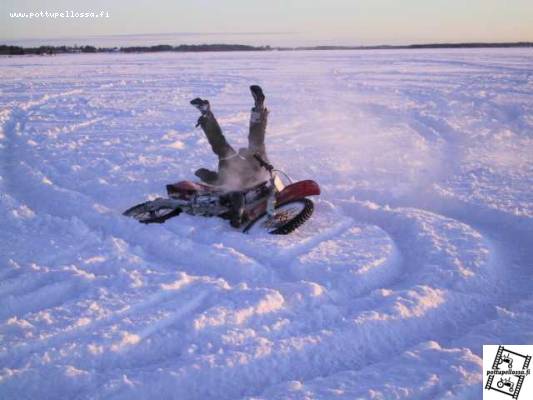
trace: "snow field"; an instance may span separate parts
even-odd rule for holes
[[[0,58],[0,151],[1,157],[0,244],[0,398],[112,398],[227,399],[480,398],[482,343],[531,344],[533,328],[531,308],[532,210],[533,54],[527,50],[310,52],[102,55]],[[232,230],[225,221],[181,216],[162,225],[144,226],[119,215],[128,206],[164,193],[164,184],[190,177],[196,168],[216,164],[207,142],[194,127],[197,116],[187,101],[197,96],[208,98],[231,144],[245,146],[251,100],[247,87],[254,82],[263,85],[271,112],[267,142],[272,163],[298,179],[313,178],[323,187],[313,218],[296,233],[286,237],[247,236]]]

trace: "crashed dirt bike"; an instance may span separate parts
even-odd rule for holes
[[[306,197],[320,194],[319,184],[311,180],[305,180],[293,183],[289,177],[281,171],[275,169],[257,154],[254,156],[261,166],[269,172],[271,179],[241,191],[227,191],[218,186],[188,181],[183,181],[166,186],[168,198],[159,198],[139,204],[125,211],[123,215],[137,219],[140,223],[161,223],[184,212],[191,215],[208,217],[215,216],[230,220],[236,209],[242,216],[241,228],[244,233],[267,232],[271,234],[289,234],[305,223],[312,215],[314,208],[313,202]],[[282,174],[289,183],[285,185],[278,174]]]

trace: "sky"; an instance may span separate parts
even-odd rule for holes
[[[63,44],[69,38],[76,40],[83,38],[98,44],[122,45],[147,42],[169,44],[192,43],[238,43],[260,45],[284,46],[337,44],[347,45],[398,44],[445,42],[470,42],[533,41],[533,1],[519,0],[266,0],[117,0],[93,0],[89,2],[78,0],[0,0],[0,43],[37,43],[52,40],[53,44]],[[104,18],[11,18],[10,12],[41,12],[104,12]]]

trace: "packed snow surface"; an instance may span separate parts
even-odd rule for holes
[[[4,399],[427,399],[480,399],[482,388],[482,344],[533,344],[533,53],[531,49],[467,50],[266,52],[189,54],[108,54],[43,57],[4,57],[0,59],[0,220],[0,397]],[[182,215],[162,225],[143,225],[120,215],[127,207],[164,194],[164,184],[191,178],[196,167],[215,167],[216,161],[201,131],[194,128],[198,113],[188,103],[194,97],[208,98],[231,144],[245,147],[251,99],[247,86],[256,83],[264,87],[270,112],[267,142],[271,162],[297,179],[315,179],[322,187],[313,218],[292,236],[242,235],[222,220]]]

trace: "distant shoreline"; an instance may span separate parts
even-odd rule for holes
[[[180,45],[176,46],[166,45],[144,46],[112,47],[97,47],[88,45],[82,46],[49,46],[27,47],[7,45],[0,45],[0,55],[42,55],[65,54],[88,53],[142,53],[165,52],[218,52],[241,51],[291,51],[314,50],[378,50],[389,49],[393,50],[398,49],[450,49],[473,48],[526,48],[533,47],[533,42],[506,42],[502,43],[440,43],[397,45],[353,46],[321,46],[287,47],[256,46],[233,44],[218,44]]]

